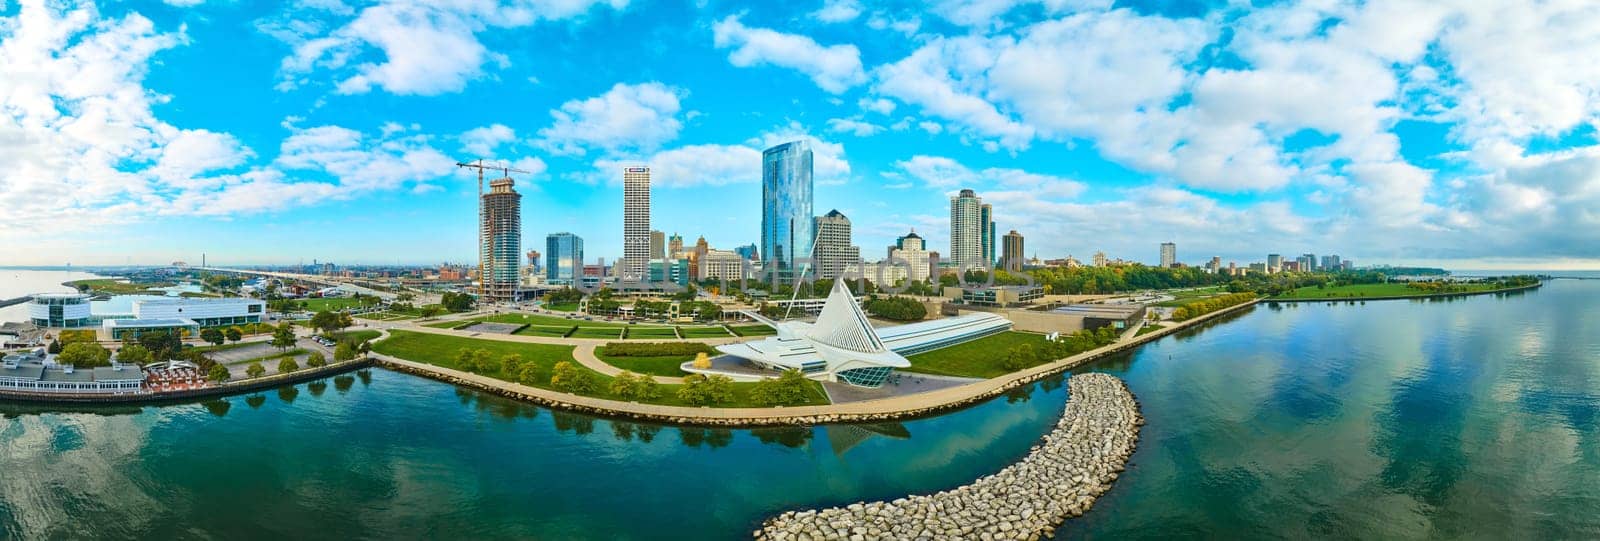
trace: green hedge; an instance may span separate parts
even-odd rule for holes
[[[604,355],[618,357],[650,357],[684,355],[695,355],[702,352],[714,355],[715,351],[711,347],[704,344],[692,342],[611,342],[602,347],[599,352]]]

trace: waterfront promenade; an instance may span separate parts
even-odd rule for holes
[[[983,401],[1013,389],[1186,329],[1202,325],[1221,316],[1248,309],[1260,301],[1256,300],[1167,326],[1140,336],[1130,336],[1109,345],[992,379],[915,394],[829,405],[763,408],[724,408],[669,406],[609,400],[538,388],[434,365],[375,353],[370,356],[381,366],[555,408],[605,416],[620,417],[678,424],[721,426],[765,426],[877,421],[925,416]],[[549,338],[497,335],[478,338],[541,343]],[[439,334],[461,335],[446,331]]]

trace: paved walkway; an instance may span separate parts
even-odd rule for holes
[[[597,358],[596,351],[598,346],[593,344],[581,344],[574,349],[574,359],[584,366],[606,375],[614,377],[620,374],[624,371]],[[677,384],[682,383],[682,377],[651,376],[657,383],[670,384]]]

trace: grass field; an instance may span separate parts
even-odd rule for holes
[[[677,335],[671,327],[650,327],[634,326],[629,328],[626,338],[631,339],[676,339]]]
[[[352,307],[358,307],[363,305],[362,301],[352,298],[311,298],[309,299],[299,299],[296,303],[304,303],[304,309],[311,312],[328,311],[337,311]]]
[[[1165,328],[1165,326],[1159,324],[1147,323],[1137,332],[1136,336],[1141,336]]]
[[[579,304],[575,302],[567,302],[563,303],[550,303],[542,304],[542,307],[548,310],[564,312],[573,312],[577,310]]]
[[[776,334],[776,330],[766,325],[757,324],[759,325],[752,325],[730,326],[729,328],[739,336],[743,337],[748,336],[768,336]]]
[[[531,325],[513,334],[519,335],[553,337],[564,337],[571,328],[566,326],[537,326]]]
[[[351,331],[344,331],[334,333],[335,340],[342,341],[348,339],[357,342],[362,342],[374,339],[380,336],[382,332],[375,330],[355,330]]]
[[[74,281],[67,284],[74,287],[83,286],[88,286],[92,291],[110,294],[136,294],[143,293],[156,288],[169,287],[177,284],[170,282],[158,282],[128,283],[116,278],[94,279]],[[162,292],[154,292],[154,294],[162,295]]]
[[[460,349],[486,349],[496,360],[513,353],[522,355],[524,361],[536,363],[542,370],[541,381],[536,381],[533,386],[550,389],[548,381],[549,373],[557,362],[572,360],[572,346],[530,344],[466,338],[401,331],[394,331],[391,337],[375,344],[373,349],[380,353],[414,361],[450,368],[458,368],[453,360]],[[756,407],[749,394],[755,383],[734,383],[732,387],[734,399],[717,407]],[[578,365],[578,369],[587,371],[597,380],[598,391],[591,395],[603,399],[622,400],[608,391],[612,378]],[[669,405],[687,405],[677,398],[679,384],[661,384],[659,388],[663,396],[647,403]],[[810,387],[807,405],[819,405],[828,403],[820,384],[807,380]],[[514,379],[496,369],[479,374],[489,377],[510,381]]]
[[[1376,297],[1421,297],[1433,295],[1432,293],[1410,288],[1406,283],[1383,283],[1381,284],[1358,284],[1323,288],[1305,287],[1268,299],[1319,300],[1353,300]],[[1468,289],[1464,292],[1488,291],[1498,287],[1493,284],[1461,284]],[[1456,295],[1462,292],[1451,292]]]
[[[679,368],[682,363],[694,360],[695,355],[646,356],[648,357],[630,356],[621,357],[604,355],[597,350],[596,356],[606,363],[621,369],[633,371],[637,373],[671,377],[681,377],[688,374]]]
[[[956,345],[907,357],[912,364],[910,368],[900,369],[905,371],[964,377],[993,378],[1012,372],[1002,367],[1008,351],[1013,347],[1024,344],[1032,344],[1036,350],[1044,346],[1046,339],[1044,334],[1009,331]]]
[[[686,338],[727,338],[733,336],[726,329],[720,327],[680,327],[679,332]]]
[[[581,327],[568,337],[573,338],[602,339],[621,339],[621,329],[615,328],[597,328]]]

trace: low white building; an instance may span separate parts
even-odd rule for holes
[[[238,325],[261,322],[266,311],[266,301],[248,298],[177,298],[143,299],[132,301],[132,318],[109,318],[102,321],[101,327],[111,339],[118,340],[129,334],[135,337],[144,332],[186,330],[191,334],[198,333],[200,328]]]

